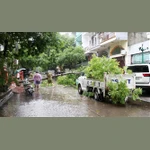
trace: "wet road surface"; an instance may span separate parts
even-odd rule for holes
[[[41,87],[39,91],[35,91],[33,95],[33,96],[26,95],[25,93],[18,94],[14,94],[12,98],[1,108],[0,109],[0,117],[149,117],[150,115],[150,105],[143,105],[145,106],[139,105],[128,104],[125,106],[118,106],[104,102],[99,102],[94,100],[94,99],[79,95],[77,91],[78,90],[71,87],[66,87],[59,85],[55,85],[47,88]],[[149,95],[145,97],[147,98]]]

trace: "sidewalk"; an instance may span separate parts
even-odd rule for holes
[[[13,95],[15,93],[19,94],[20,93],[24,92],[24,88],[23,85],[19,86],[15,86],[17,85],[14,83],[12,83],[7,92],[0,92],[0,107],[10,99]]]
[[[18,94],[24,92],[24,88],[22,84],[19,86],[18,86],[14,83],[12,83],[10,87],[10,88],[12,91],[13,92]]]
[[[10,99],[13,95],[13,93],[11,89],[10,89],[6,92],[0,92],[0,107]]]
[[[150,104],[150,98],[148,97],[140,97],[142,101],[147,102],[149,102]]]
[[[150,106],[150,101],[149,97],[140,97],[141,100],[137,100],[135,101],[131,99],[128,100],[127,103],[135,105],[149,106]]]

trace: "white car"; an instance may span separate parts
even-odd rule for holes
[[[135,76],[136,87],[139,87],[145,89],[150,90],[150,64],[134,64],[129,66],[128,65],[128,69],[132,70],[133,73],[135,73],[136,77]]]

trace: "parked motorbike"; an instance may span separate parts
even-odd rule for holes
[[[27,78],[26,78],[23,83],[26,94],[33,96],[32,95],[34,91],[34,89],[30,82],[29,82]]]

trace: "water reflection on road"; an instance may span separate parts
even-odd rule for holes
[[[150,116],[150,105],[134,105],[128,104],[125,106],[116,106],[112,104],[102,102],[98,102],[92,99],[93,98],[88,98],[84,96],[81,96],[78,94],[76,89],[70,87],[58,86],[55,86],[47,88],[42,88],[34,93],[33,96],[29,96],[24,93],[18,94],[14,94],[14,95],[0,110],[0,116],[3,117],[145,117]]]

